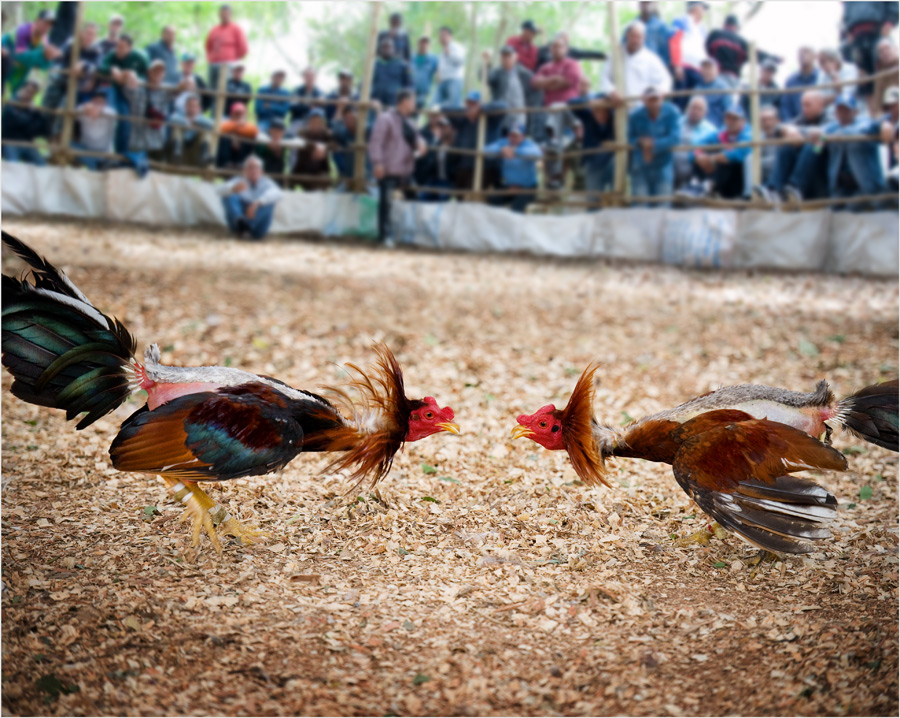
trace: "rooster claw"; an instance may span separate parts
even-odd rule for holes
[[[226,534],[235,537],[242,544],[248,544],[263,543],[266,539],[271,538],[271,533],[257,529],[253,527],[247,527],[238,522],[234,517],[228,516],[221,524],[221,531]]]

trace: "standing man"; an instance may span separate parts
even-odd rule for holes
[[[231,65],[230,75],[226,83],[226,97],[224,110],[225,116],[230,116],[232,107],[236,103],[246,104],[250,102],[253,90],[251,85],[243,79],[244,76],[245,66],[243,62],[237,62]]]
[[[211,88],[217,89],[219,73],[222,66],[245,58],[248,52],[248,45],[243,31],[239,25],[232,21],[232,11],[230,6],[226,4],[219,7],[219,24],[210,30],[206,39],[205,46],[209,68],[209,83]]]
[[[111,52],[115,49],[118,39],[124,28],[125,20],[120,14],[113,14],[108,21],[108,32],[107,36],[98,42],[98,49],[102,57]]]
[[[678,144],[680,133],[680,113],[673,103],[665,101],[657,88],[649,87],[643,92],[643,106],[631,113],[628,119],[628,143],[637,147],[631,154],[631,190],[633,196],[668,196],[673,192],[674,164],[672,148]]]
[[[876,69],[876,45],[883,37],[889,37],[898,24],[898,2],[870,2],[843,2],[842,34],[845,40],[841,51],[845,60],[857,66],[861,74],[866,75],[872,74]],[[872,81],[858,86],[858,95],[868,101],[872,95],[874,87]],[[880,96],[876,102],[881,100]]]
[[[550,45],[551,61],[541,66],[532,79],[532,88],[543,92],[544,107],[557,103],[565,103],[579,95],[579,89],[582,77],[582,72],[578,61],[568,57],[568,44],[565,35],[558,34]]]
[[[658,2],[647,2],[643,1],[639,3],[640,13],[639,17],[645,27],[645,42],[647,49],[656,54],[667,68],[670,64],[670,52],[669,45],[671,32],[667,25],[660,17],[658,7]]]
[[[89,101],[77,106],[77,118],[80,138],[78,142],[72,141],[72,148],[98,152],[111,153],[113,149],[113,144],[116,121],[115,113],[108,105],[106,92],[102,90],[96,90]],[[102,158],[85,156],[79,156],[76,161],[92,170],[99,170],[106,161]]]
[[[393,41],[387,36],[380,43],[378,56],[374,64],[371,91],[371,97],[381,103],[382,107],[393,107],[400,91],[406,89],[412,89],[413,84],[409,64],[395,55]]]
[[[162,29],[161,38],[158,42],[150,44],[146,48],[146,54],[150,62],[159,59],[164,63],[165,68],[164,83],[177,85],[180,81],[177,55],[175,49],[176,32],[174,26],[166,26]]]
[[[424,35],[418,40],[417,52],[412,61],[413,80],[417,98],[417,110],[423,109],[428,103],[434,78],[438,67],[438,57],[430,52],[430,38]]]
[[[804,87],[811,87],[820,83],[820,74],[817,68],[817,56],[814,48],[804,45],[798,51],[799,70],[790,76],[785,83],[785,88]],[[796,93],[782,95],[780,109],[782,120],[789,121],[801,114],[801,93]]]
[[[622,94],[631,97],[641,96],[647,87],[655,87],[663,96],[672,89],[672,79],[662,60],[645,46],[646,29],[642,21],[634,20],[626,27],[625,36],[624,70],[625,88],[616,88],[612,72],[612,63],[607,63],[601,78],[601,87],[615,107],[623,106]],[[640,101],[634,100],[629,103],[629,110],[634,111],[641,106]]]
[[[745,39],[739,34],[740,26],[737,16],[733,15],[727,15],[722,28],[713,30],[708,36],[706,42],[706,49],[709,56],[715,60],[718,65],[719,74],[729,87],[738,87],[743,66],[749,58],[749,46]],[[757,57],[760,64],[769,61],[779,63],[781,58],[757,49]]]
[[[379,115],[372,129],[368,150],[373,169],[373,174],[379,185],[379,198],[378,221],[379,240],[387,246],[393,246],[390,228],[390,212],[391,196],[395,190],[402,188],[407,184],[414,168],[415,154],[425,147],[410,118],[415,111],[415,95],[412,90],[404,89],[399,92],[395,106]]]
[[[582,150],[591,150],[599,148],[605,144],[615,142],[614,113],[611,104],[603,93],[592,95],[586,95],[570,100],[571,112],[582,125]],[[614,175],[614,152],[603,152],[582,155],[581,162],[584,168],[585,188],[589,193],[599,193],[612,190]],[[599,201],[597,194],[593,194],[592,201]],[[586,107],[580,105],[590,105]]]
[[[283,123],[290,109],[290,92],[283,85],[286,78],[286,71],[277,69],[271,76],[270,84],[259,89],[259,95],[255,103],[256,118],[260,130],[267,133],[270,125],[273,121],[277,120]]]
[[[3,36],[2,40],[4,73],[4,85],[8,79],[13,95],[26,82],[32,69],[47,70],[60,55],[60,49],[47,41],[47,36],[55,21],[55,14],[49,10],[42,10],[35,21],[22,24],[14,31]]]
[[[394,12],[389,16],[389,30],[380,31],[377,39],[379,47],[382,40],[386,38],[393,40],[394,51],[396,56],[406,62],[410,62],[411,56],[411,52],[409,36],[403,26],[403,18],[401,13]]]
[[[223,197],[225,216],[230,231],[240,239],[249,236],[256,240],[262,240],[268,232],[273,219],[275,206],[282,196],[282,190],[272,179],[264,175],[262,161],[256,155],[250,155],[243,163],[243,173],[221,186],[220,193]]]
[[[459,105],[461,101],[465,69],[465,50],[460,44],[453,40],[453,32],[448,26],[440,27],[439,38],[442,50],[438,56],[437,78],[438,82],[437,92],[435,100],[437,104],[446,105]]]
[[[704,21],[704,16],[710,7],[708,2],[686,2],[687,14],[673,22],[673,35],[670,42],[670,54],[675,80],[675,90],[693,89],[701,80],[700,63],[707,56],[706,49],[707,30]],[[677,99],[676,103],[682,108],[686,107],[687,97]]]
[[[504,120],[504,125],[507,130],[519,125],[531,126],[530,135],[535,136],[534,128],[539,120],[539,113],[526,114],[516,111],[528,107],[540,107],[543,101],[542,93],[532,87],[533,74],[519,62],[516,51],[511,46],[504,46],[500,52],[500,66],[489,71],[488,84],[491,94],[491,101],[504,101],[509,111]],[[485,58],[489,67],[490,59],[490,51],[485,51]]]
[[[137,80],[143,80],[147,77],[148,63],[146,56],[141,52],[133,48],[133,42],[131,36],[122,32],[119,36],[114,50],[105,56],[101,62],[99,72],[112,78],[112,84],[110,88],[110,100],[109,104],[121,118],[130,114],[130,104],[124,90],[125,81],[129,72],[135,75]],[[120,154],[125,154],[129,148],[129,138],[132,124],[120,118],[116,128],[115,151]]]
[[[533,73],[536,69],[538,64],[538,48],[534,42],[536,37],[542,32],[531,19],[524,21],[521,26],[521,31],[519,35],[511,37],[507,39],[506,45],[514,49],[517,55],[519,63]]]

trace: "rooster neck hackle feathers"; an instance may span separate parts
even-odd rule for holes
[[[599,368],[599,364],[594,362],[587,367],[577,381],[566,407],[557,413],[561,422],[563,441],[575,471],[584,482],[590,485],[599,483],[610,486],[605,477],[606,471],[604,459],[594,433],[596,423],[593,417],[594,375]]]

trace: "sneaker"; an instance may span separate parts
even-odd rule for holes
[[[758,200],[769,203],[776,203],[777,195],[761,184],[758,184],[753,186],[751,194],[751,199]]]
[[[236,234],[239,239],[244,239],[250,234],[249,228],[245,219],[242,217],[236,220]]]
[[[803,203],[803,197],[801,191],[794,186],[788,185],[783,189],[783,195],[785,203],[791,206],[798,207]]]

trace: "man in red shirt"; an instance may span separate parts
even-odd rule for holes
[[[582,72],[578,61],[568,57],[568,44],[565,37],[561,34],[556,36],[550,46],[551,54],[551,61],[543,65],[534,76],[532,80],[532,88],[544,91],[544,107],[561,102],[565,103],[579,95],[579,88],[582,77]]]
[[[538,49],[534,42],[535,38],[541,31],[532,20],[527,20],[522,23],[520,35],[510,37],[505,44],[516,50],[518,58],[518,62],[531,71],[534,72],[537,66],[538,60]]]
[[[219,10],[220,24],[211,29],[207,37],[205,45],[209,67],[209,81],[211,89],[217,89],[219,73],[221,66],[243,59],[248,53],[248,46],[243,30],[231,20],[231,7],[227,5],[222,5]]]

